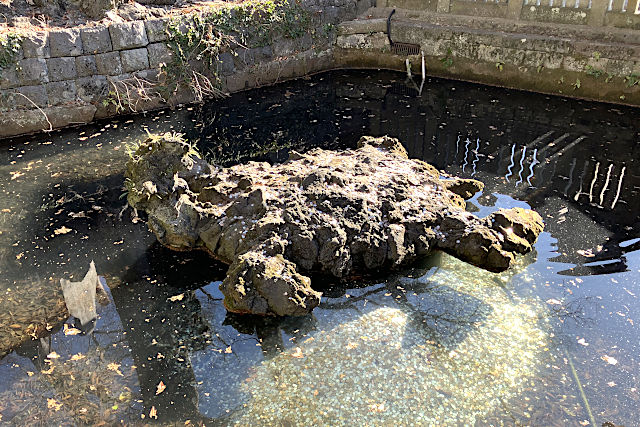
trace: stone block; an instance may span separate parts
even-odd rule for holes
[[[147,46],[149,66],[152,68],[158,68],[161,63],[167,63],[171,61],[172,56],[173,52],[163,43],[152,43]]]
[[[27,58],[19,61],[18,74],[18,78],[21,85],[32,85],[49,82],[48,77],[47,63],[45,59],[37,58]]]
[[[219,67],[223,75],[228,75],[232,74],[235,70],[234,59],[230,53],[226,52],[219,55],[219,61],[220,65]]]
[[[129,49],[146,46],[148,42],[147,34],[145,30],[145,25],[143,21],[134,21],[130,22],[117,23],[110,26],[109,30],[114,51],[115,50],[120,50]]]
[[[147,70],[142,70],[135,73],[134,74],[139,78],[146,80],[150,82],[156,82],[158,81],[159,71],[158,69],[149,69]]]
[[[88,102],[97,101],[106,95],[108,91],[108,85],[106,77],[102,76],[95,76],[91,77],[84,77],[76,80],[77,94],[81,101]]]
[[[76,99],[77,94],[77,90],[75,81],[62,81],[58,82],[52,82],[46,84],[46,90],[48,98],[49,105],[55,105],[72,101]]]
[[[58,58],[50,58],[46,60],[47,62],[49,81],[59,81],[77,78],[76,61],[75,57],[60,57]]]
[[[562,67],[563,54],[557,54],[544,52],[532,51],[527,51],[524,56],[523,65],[537,69],[537,67],[541,66],[547,69],[558,69]]]
[[[18,69],[14,66],[10,66],[10,67],[2,69],[0,73],[0,89],[6,89],[15,87],[20,85],[20,81],[18,75]]]
[[[627,76],[633,73],[634,67],[634,61],[630,60],[619,60],[609,59],[605,68],[605,71],[615,76]]]
[[[272,47],[274,56],[278,57],[291,55],[292,53],[296,51],[296,44],[294,40],[285,38],[278,41],[274,43]]]
[[[103,75],[110,75],[110,76],[122,74],[123,70],[120,56],[120,52],[116,51],[96,55],[96,63],[97,73]]]
[[[97,70],[96,57],[93,55],[87,55],[83,56],[75,57],[76,63],[76,69],[78,77],[84,77],[93,75],[98,74]]]
[[[145,21],[145,26],[148,39],[150,43],[165,41],[167,37],[166,29],[170,21],[170,18],[160,18],[158,19],[153,19]]]
[[[23,53],[25,58],[46,58],[50,57],[50,53],[49,40],[48,33],[44,32],[40,33],[30,34],[28,38],[23,39],[22,44]]]
[[[48,106],[48,99],[44,85],[35,85],[33,86],[25,86],[15,89],[16,94],[14,100],[16,107],[33,108],[33,103],[40,107]]]
[[[49,41],[51,57],[59,57],[78,56],[83,54],[82,42],[79,29],[66,29],[62,30],[51,31],[49,34]]]
[[[112,50],[112,44],[108,28],[103,26],[97,27],[83,28],[81,31],[81,37],[83,45],[84,53],[90,53],[92,54],[108,52]]]
[[[132,72],[141,70],[149,68],[149,62],[148,53],[146,48],[139,48],[137,49],[126,50],[120,52],[123,69],[126,72]]]

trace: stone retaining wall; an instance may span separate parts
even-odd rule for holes
[[[640,105],[640,30],[545,23],[508,19],[466,16],[410,10],[398,10],[393,19],[393,40],[418,44],[425,54],[428,74],[520,89],[635,105]],[[168,18],[145,21],[134,21],[81,29],[57,30],[31,36],[23,41],[16,69],[5,68],[0,79],[0,138],[74,125],[133,111],[145,111],[198,100],[191,89],[183,87],[167,99],[157,95],[139,96],[124,108],[116,108],[110,94],[114,88],[132,82],[157,82],[160,65],[170,60],[171,52],[166,43]],[[311,12],[312,29],[297,39],[277,38],[270,45],[222,53],[216,66],[222,91],[233,92],[335,68],[384,68],[404,70],[406,57],[391,53],[386,30],[386,19],[392,9],[373,6],[376,0],[302,0],[303,7]],[[420,69],[419,57],[411,57],[415,75]]]
[[[394,41],[417,44],[424,53],[428,74],[532,91],[627,104],[640,105],[640,31],[617,29],[593,28],[545,23],[527,23],[494,18],[477,18],[397,11],[392,22],[392,37]],[[343,67],[386,68],[405,71],[405,57],[392,54],[386,32],[386,24],[391,8],[377,8],[366,18],[340,24],[337,40],[336,65]],[[414,74],[420,73],[420,57],[410,57]]]
[[[68,126],[122,113],[105,101],[114,83],[136,78],[152,81],[157,78],[160,65],[171,60],[171,52],[166,43],[168,22],[177,19],[189,19],[189,15],[148,20],[114,23],[110,25],[73,29],[61,29],[32,35],[22,41],[22,48],[17,57],[17,67],[10,67],[0,70],[0,138]],[[243,50],[236,56],[226,53],[220,55],[223,90],[231,92],[305,74],[327,68],[331,62],[328,52],[333,25],[355,17],[372,6],[374,0],[305,0],[301,3],[311,14],[315,35],[321,35],[313,39],[310,33],[296,40],[280,39],[268,46]],[[191,91],[184,89],[165,102],[158,97],[140,100],[137,111],[159,108],[168,104],[191,102],[195,99]]]

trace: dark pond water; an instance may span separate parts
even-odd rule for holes
[[[307,79],[242,93],[208,105],[110,121],[51,134],[3,141],[0,152],[0,346],[19,338],[21,330],[44,319],[61,298],[60,278],[81,279],[92,260],[105,280],[108,297],[99,307],[94,333],[80,334],[71,318],[64,326],[51,321],[45,338],[29,341],[0,360],[0,423],[23,425],[134,424],[147,422],[218,425],[603,425],[640,426],[640,136],[637,110],[434,79],[426,82],[421,93],[400,74],[372,71],[327,73]],[[227,165],[252,159],[285,161],[291,149],[352,147],[362,134],[398,136],[413,157],[423,159],[452,174],[480,179],[487,187],[469,202],[468,209],[483,216],[501,207],[532,207],[544,217],[547,226],[535,249],[504,274],[491,274],[439,253],[410,269],[365,283],[328,284],[320,305],[311,316],[276,320],[227,315],[217,288],[227,269],[199,253],[173,253],[159,246],[144,224],[125,208],[122,185],[126,146],[149,132],[180,131],[214,161]]]

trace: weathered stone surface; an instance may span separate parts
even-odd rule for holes
[[[166,29],[170,18],[161,18],[157,19],[153,19],[145,21],[145,26],[148,39],[150,43],[165,41],[167,37]]]
[[[83,105],[61,106],[43,108],[42,111],[36,109],[28,110],[16,110],[0,114],[0,137],[4,137],[36,132],[50,129],[50,124],[53,129],[67,126],[71,124],[88,123],[92,121],[95,115],[96,107],[92,105],[84,104]]]
[[[48,73],[46,60],[38,58],[27,58],[19,61],[18,74],[18,78],[21,85],[31,85],[48,82]]]
[[[49,42],[48,33],[44,32],[37,32],[29,35],[29,37],[25,38],[22,42],[23,53],[25,58],[48,58],[50,54]]]
[[[163,63],[169,63],[172,57],[172,52],[165,43],[152,43],[147,46],[149,67],[153,68],[157,68]]]
[[[103,97],[107,92],[108,83],[105,76],[93,76],[91,77],[85,77],[76,80],[77,94],[79,99],[85,102],[91,102],[96,101]]]
[[[16,94],[14,98],[15,106],[23,108],[33,108],[33,103],[40,107],[48,106],[48,99],[44,85],[35,85],[33,86],[26,86],[15,89]]]
[[[126,72],[132,72],[141,70],[149,68],[149,60],[147,50],[146,48],[141,48],[137,49],[134,49],[122,51],[120,52],[123,69]]]
[[[145,46],[149,43],[145,29],[145,25],[143,21],[133,21],[131,22],[127,22],[112,24],[109,28],[112,44],[114,50],[119,50],[136,48]]]
[[[95,54],[108,52],[112,50],[111,38],[107,27],[99,26],[101,27],[93,27],[83,28],[81,31],[81,37],[83,45],[84,53],[88,54],[90,53]]]
[[[79,29],[66,29],[62,30],[57,30],[49,32],[49,40],[51,57],[57,57],[78,56],[83,54],[82,43]]]
[[[234,60],[233,56],[229,53],[226,52],[219,55],[219,59],[221,70],[223,75],[228,75],[232,74],[235,70]]]
[[[80,77],[85,77],[93,75],[98,74],[97,69],[96,59],[94,55],[86,55],[84,56],[80,56],[75,58],[77,75]]]
[[[8,67],[1,70],[0,76],[0,89],[4,89],[16,87],[16,86],[20,85],[20,80],[18,76],[18,71],[16,67]]]
[[[74,81],[60,81],[58,82],[52,82],[46,84],[46,90],[48,97],[50,105],[54,105],[71,101],[73,101],[76,99],[77,91],[76,85]]]
[[[96,55],[96,66],[98,74],[111,76],[115,75],[119,75],[123,73],[123,69],[121,60],[120,56],[120,52],[110,52]]]
[[[48,75],[49,81],[59,81],[73,79],[77,77],[76,62],[76,57],[60,57],[58,58],[53,58],[47,59]]]
[[[483,186],[471,180],[442,181],[438,170],[425,162],[408,159],[406,151],[397,139],[362,137],[357,150],[331,151],[316,149],[306,154],[292,153],[290,161],[279,165],[251,162],[229,168],[221,168],[207,164],[179,135],[154,136],[142,143],[127,166],[128,200],[131,206],[147,212],[149,226],[161,243],[175,250],[205,249],[218,259],[231,265],[221,288],[225,296],[225,306],[233,312],[269,315],[298,315],[310,312],[319,302],[320,294],[312,289],[309,275],[315,273],[330,274],[339,279],[385,271],[405,265],[438,249],[490,271],[502,271],[508,268],[516,253],[527,253],[543,228],[542,220],[536,212],[521,209],[501,210],[483,219],[465,211],[465,199]]]

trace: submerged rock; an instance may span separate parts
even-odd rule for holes
[[[406,151],[397,139],[362,137],[356,150],[332,151],[315,149],[305,154],[293,152],[286,163],[275,165],[255,162],[224,168],[209,164],[176,133],[150,137],[138,146],[127,165],[126,180],[129,205],[147,212],[149,226],[161,243],[175,250],[205,249],[216,258],[231,265],[221,287],[228,311],[269,315],[304,315],[319,304],[321,294],[313,290],[308,275],[317,272],[343,279],[358,275],[368,275],[402,266],[439,249],[472,264],[494,272],[507,270],[516,253],[528,253],[544,226],[541,217],[533,211],[518,208],[498,211],[483,219],[465,211],[465,200],[484,187],[476,180],[444,180],[437,169],[422,161],[408,158]]]

